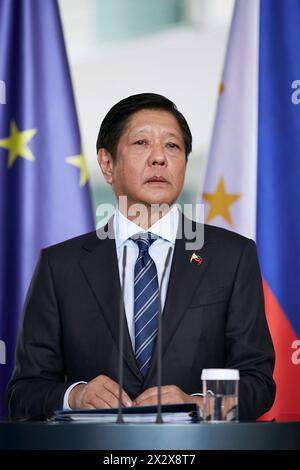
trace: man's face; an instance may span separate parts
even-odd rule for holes
[[[111,185],[116,196],[127,196],[128,207],[136,203],[142,203],[148,205],[165,203],[171,205],[176,201],[183,187],[186,166],[185,147],[182,133],[175,117],[168,112],[157,110],[141,110],[132,115],[119,141],[116,152],[115,160],[110,159],[110,172],[105,172],[101,163],[101,157],[98,158],[106,179]]]

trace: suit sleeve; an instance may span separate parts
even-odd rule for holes
[[[275,384],[272,377],[275,357],[274,350],[265,315],[263,290],[255,243],[250,239],[246,244],[241,256],[236,273],[233,290],[228,307],[228,316],[226,326],[226,367],[240,369],[240,390],[239,411],[241,420],[252,420],[257,418],[272,407],[275,395]]]
[[[7,389],[7,400],[9,415],[12,419],[29,418],[45,418],[52,414],[54,410],[62,408],[63,398],[65,391],[70,385],[65,379],[63,352],[63,340],[60,322],[59,307],[57,303],[53,278],[48,259],[47,250],[43,250],[34,273],[24,306],[24,316],[22,328],[17,347],[15,367],[12,377]]]

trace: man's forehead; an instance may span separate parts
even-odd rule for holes
[[[162,109],[157,109],[145,108],[137,111],[136,111],[129,116],[129,121],[137,121],[145,119],[154,119],[166,121],[172,121],[176,123],[177,125],[177,120],[175,116],[170,112],[166,110]]]
[[[181,130],[178,122],[174,115],[167,111],[161,110],[143,109],[132,114],[129,119],[126,127],[129,132],[151,132],[156,126],[159,127],[163,126],[165,132],[171,135],[178,136],[176,135],[181,134]]]
[[[148,127],[144,126],[139,128],[131,129],[130,133],[135,133],[133,134],[142,133],[150,133],[153,131],[153,127],[155,126],[150,125]],[[164,129],[164,133],[169,136],[172,137],[177,137],[182,134],[180,134],[180,129],[178,129],[178,132],[174,132],[168,129]]]

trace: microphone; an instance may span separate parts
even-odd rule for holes
[[[157,346],[157,377],[158,399],[157,412],[156,423],[163,423],[161,408],[161,398],[162,376],[162,314],[161,293],[161,289],[159,289],[158,302],[158,323]],[[169,262],[171,257],[172,247],[169,247],[166,258],[160,286],[162,288],[165,276]]]
[[[127,246],[125,245],[123,249],[122,267],[121,286],[120,300],[119,313],[119,359],[118,376],[119,374],[118,381],[119,385],[118,396],[118,414],[116,423],[120,424],[124,423],[123,415],[122,410],[122,401],[123,379],[123,361],[124,339],[124,314],[125,316],[124,307],[124,299],[125,273],[127,253]]]

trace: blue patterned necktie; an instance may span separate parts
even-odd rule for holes
[[[149,254],[149,248],[156,239],[151,233],[143,233],[131,239],[137,244],[139,250],[139,254],[135,264],[134,277],[134,311],[135,333],[135,349],[136,361],[143,376],[146,377],[152,355],[157,334],[158,320],[159,291],[157,271],[155,264]]]

